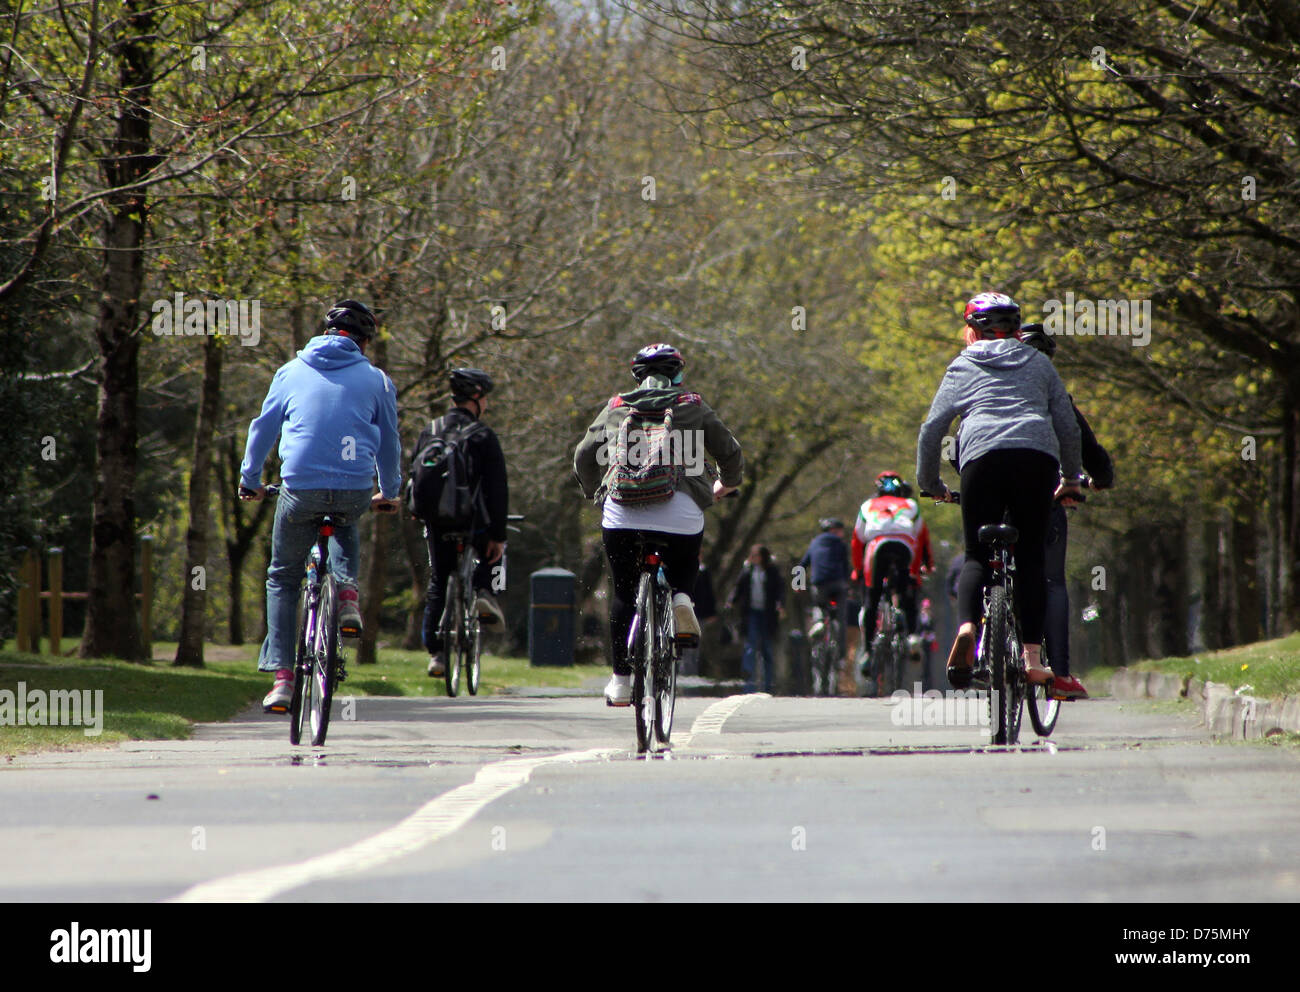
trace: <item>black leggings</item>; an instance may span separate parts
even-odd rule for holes
[[[961,472],[961,504],[966,556],[958,583],[958,623],[978,623],[982,614],[982,588],[990,577],[987,565],[992,549],[979,543],[977,534],[981,525],[1002,523],[1004,511],[1009,513],[1009,522],[1020,531],[1014,550],[1016,567],[1015,585],[1017,610],[1025,644],[1042,644],[1046,605],[1045,556],[1044,545],[1053,495],[1059,480],[1059,464],[1051,455],[1032,449],[996,449],[964,465]]]
[[[889,541],[881,544],[875,553],[871,566],[872,580],[864,610],[863,625],[867,637],[874,637],[878,607],[883,591],[883,585],[887,574],[891,579],[895,589],[899,594],[899,602],[907,621],[907,633],[914,634],[917,628],[918,612],[914,585],[910,571],[912,556],[910,550],[901,542]]]
[[[703,532],[692,535],[681,535],[658,532],[618,529],[603,529],[602,535],[612,577],[613,592],[609,617],[613,670],[615,674],[627,675],[632,672],[627,660],[627,638],[635,612],[643,543],[647,538],[659,545],[664,553],[663,565],[667,579],[674,593],[691,594],[696,580]]]

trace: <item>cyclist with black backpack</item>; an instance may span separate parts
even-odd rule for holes
[[[681,387],[685,363],[680,351],[667,344],[653,344],[637,352],[630,366],[639,388],[609,399],[575,450],[574,468],[586,497],[595,497],[602,507],[602,537],[612,576],[610,623],[613,674],[604,692],[608,706],[629,706],[632,692],[631,668],[627,656],[627,638],[634,614],[643,540],[651,538],[664,550],[664,572],[673,592],[674,617],[679,641],[687,646],[698,643],[699,627],[690,594],[695,584],[704,525],[703,510],[740,486],[744,461],[739,443],[702,397]],[[720,478],[711,481],[705,453],[719,464]]]
[[[508,499],[506,461],[495,432],[481,421],[494,382],[486,372],[473,368],[458,368],[448,374],[453,403],[450,411],[421,432],[412,454],[408,509],[425,524],[430,570],[423,624],[423,641],[430,654],[428,673],[433,678],[445,675],[444,647],[439,630],[448,577],[457,567],[456,544],[445,535],[467,532],[480,561],[473,575],[480,620],[485,625],[504,624],[504,616],[491,590],[494,569],[506,550]]]

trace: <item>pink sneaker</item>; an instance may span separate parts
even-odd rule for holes
[[[275,680],[272,690],[263,698],[264,712],[271,713],[284,713],[288,711],[292,699],[294,676],[292,669],[280,669],[275,672]]]

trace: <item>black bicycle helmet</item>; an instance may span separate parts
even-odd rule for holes
[[[677,349],[665,343],[656,343],[641,349],[632,359],[631,368],[634,377],[639,383],[652,374],[663,375],[676,383],[686,364],[683,357]]]
[[[837,518],[828,518],[819,519],[819,526],[822,532],[827,532],[836,528],[843,528],[843,522]]]
[[[982,293],[969,300],[965,310],[965,320],[968,325],[981,333],[997,333],[1000,337],[1013,334],[1020,329],[1020,308],[1010,297],[1000,293]]]
[[[475,368],[456,368],[449,373],[449,382],[453,397],[457,401],[476,399],[490,393],[494,387],[492,379],[485,371]]]
[[[1024,343],[1043,353],[1050,359],[1054,357],[1057,347],[1054,337],[1046,333],[1041,323],[1031,323],[1020,328],[1017,336]]]
[[[338,302],[328,311],[325,320],[326,330],[333,329],[342,330],[362,338],[369,339],[377,333],[377,323],[375,315],[366,305],[357,301],[344,299]]]

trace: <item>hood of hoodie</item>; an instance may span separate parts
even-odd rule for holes
[[[670,385],[666,386],[650,385],[643,384],[634,390],[620,394],[620,398],[627,404],[632,406],[638,410],[652,410],[661,411],[674,404],[680,395],[685,391],[683,387]],[[647,377],[647,382],[656,377]]]
[[[990,368],[1009,369],[1021,367],[1032,361],[1040,352],[1014,338],[1002,339],[984,339],[966,347],[962,353],[963,357],[979,365]]]
[[[297,357],[309,366],[321,370],[335,370],[368,361],[355,341],[341,335],[321,335],[311,339],[299,353]]]

